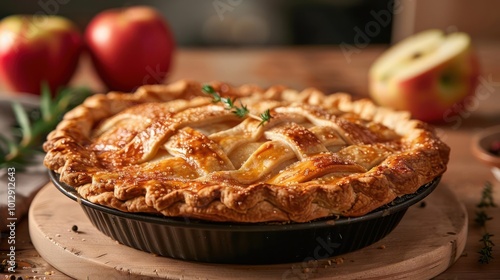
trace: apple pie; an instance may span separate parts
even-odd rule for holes
[[[282,86],[274,86],[264,89],[254,85],[233,86],[220,82],[208,83],[218,97],[231,101],[235,108],[245,109],[250,113],[241,117],[226,104],[205,93],[201,83],[183,80],[167,85],[146,85],[131,93],[110,92],[91,96],[85,102],[66,114],[56,129],[50,133],[44,145],[46,166],[58,174],[60,181],[75,188],[80,196],[94,203],[128,212],[148,213],[173,217],[185,217],[213,221],[242,222],[304,222],[328,216],[354,217],[363,215],[403,195],[413,193],[420,187],[445,172],[449,156],[449,147],[440,140],[430,125],[410,118],[409,113],[376,106],[367,99],[353,100],[348,94],[338,93],[328,95],[312,88],[298,91]],[[266,111],[268,120],[258,119]]]

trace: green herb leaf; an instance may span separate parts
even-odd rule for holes
[[[272,117],[269,109],[267,109],[263,114],[262,112],[260,116],[261,120],[261,124],[260,122],[259,126],[264,125],[265,125],[266,122],[270,122],[270,121]]]
[[[480,241],[483,246],[479,251],[480,256],[478,261],[483,264],[488,264],[493,258],[492,253],[494,244],[490,237],[494,236],[486,231],[486,227],[487,221],[494,219],[486,213],[486,209],[492,207],[497,207],[494,202],[493,195],[493,191],[491,182],[486,182],[483,189],[481,199],[479,203],[475,206],[480,210],[476,212],[476,216],[475,221],[482,229],[484,233]]]
[[[240,101],[240,108],[234,105],[235,101],[234,99],[221,97],[217,91],[213,87],[209,85],[202,86],[202,91],[206,94],[211,95],[213,98],[212,102],[217,103],[221,102],[227,110],[231,110],[234,114],[241,118],[248,116],[246,115],[261,121],[258,126],[264,125],[265,123],[270,121],[272,117],[269,109],[262,113],[261,113],[259,117],[251,114],[246,105],[243,105]]]
[[[51,113],[53,109],[51,105],[51,94],[50,89],[47,83],[45,81],[42,85],[40,100],[40,108],[41,116],[45,122],[51,119]]]
[[[494,235],[487,233],[486,232],[480,240],[483,244],[483,248],[479,251],[480,255],[479,262],[483,264],[488,264],[493,258],[492,254],[493,248],[492,248],[495,244],[492,242],[490,238]]]
[[[20,103],[16,102],[12,104],[12,109],[13,109],[16,120],[19,125],[21,129],[21,132],[23,136],[22,138],[21,145],[25,145],[30,142],[33,136],[32,133],[31,126],[28,115]]]
[[[20,103],[12,103],[12,107],[17,123],[13,128],[12,133],[15,137],[19,134],[17,138],[19,142],[0,137],[0,167],[15,167],[22,170],[25,165],[34,163],[34,159],[33,154],[41,152],[41,146],[47,134],[54,129],[64,114],[69,110],[80,103],[91,94],[90,90],[83,88],[68,88],[61,90],[52,100],[52,95],[47,85],[43,83],[40,98],[40,108],[29,112],[24,109]],[[42,117],[30,119],[30,115],[37,115]]]
[[[214,88],[212,86],[208,85],[204,85],[203,84],[202,89],[205,93],[213,95],[217,94],[218,95]]]
[[[224,105],[227,110],[230,110],[234,108],[234,101],[232,99],[228,98],[221,98],[221,101]]]
[[[476,216],[475,221],[479,226],[484,227],[487,221],[492,219],[492,217],[488,216],[488,214],[484,211],[478,211],[477,213],[476,211]]]
[[[498,206],[494,203],[493,196],[493,191],[491,182],[486,182],[482,192],[482,195],[481,200],[479,204],[477,204],[477,207],[480,208],[496,207]]]
[[[202,91],[207,94],[211,95],[213,98],[212,102],[215,103],[217,103],[221,101],[221,97],[220,96],[215,90],[212,86],[208,85],[204,85],[202,88]]]
[[[237,115],[238,117],[242,118],[249,114],[249,110],[248,110],[247,106],[244,105],[240,103],[241,107],[236,107],[233,111],[233,113]]]

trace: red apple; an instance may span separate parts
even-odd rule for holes
[[[175,42],[166,21],[159,12],[152,8],[145,6],[134,6],[123,8],[106,10],[96,15],[87,26],[85,33],[85,38],[93,63],[98,74],[110,90],[125,91],[131,91],[144,84],[153,84],[162,83],[170,69]]]
[[[77,27],[68,19],[58,16],[40,16],[14,15],[4,18],[0,23],[0,80],[4,88],[12,91],[39,94],[42,82],[47,82],[53,93],[60,87],[68,83],[76,68],[83,46],[83,40]]]
[[[442,122],[448,118],[450,114],[459,113],[459,108],[466,108],[462,103],[473,95],[478,84],[479,70],[477,59],[471,47],[471,39],[467,34],[459,32],[447,34],[439,30],[428,30],[409,37],[392,47],[380,56],[373,64],[369,73],[370,95],[379,105],[391,107],[395,109],[410,111],[414,118],[430,122]]]

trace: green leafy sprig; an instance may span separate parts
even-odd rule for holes
[[[490,238],[494,236],[493,235],[488,233],[485,233],[480,240],[481,243],[482,241],[483,246],[480,250],[479,252],[480,256],[479,258],[479,262],[483,264],[488,264],[493,258],[492,253],[494,244],[491,240]]]
[[[13,139],[7,138],[0,134],[0,169],[14,167],[22,170],[27,165],[34,163],[34,155],[42,152],[41,146],[48,133],[53,130],[66,112],[82,102],[87,97],[91,94],[90,90],[85,88],[65,88],[61,90],[53,97],[47,84],[43,84],[40,97],[40,103],[39,108],[27,110],[18,102],[12,102],[12,109],[17,123],[13,127],[12,131]]]
[[[493,195],[493,191],[491,182],[486,182],[483,189],[481,198],[480,202],[476,206],[477,208],[475,222],[482,228],[484,233],[480,241],[483,246],[478,253],[480,253],[479,262],[483,264],[488,264],[493,258],[492,253],[494,244],[491,238],[493,235],[489,233],[486,228],[486,222],[494,219],[487,214],[486,209],[492,207],[498,207],[494,202]]]
[[[211,95],[213,99],[212,102],[215,103],[222,103],[227,110],[231,110],[234,114],[241,118],[248,116],[255,119],[260,121],[259,126],[264,125],[272,119],[272,116],[269,109],[257,116],[253,114],[248,110],[247,106],[241,103],[239,107],[235,105],[235,99],[228,98],[222,97],[220,95],[212,86],[208,85],[204,85],[201,90],[206,94]]]

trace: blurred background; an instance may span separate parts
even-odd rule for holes
[[[147,5],[155,7],[162,12],[168,21],[175,35],[177,44],[184,47],[214,46],[270,45],[311,44],[337,44],[343,42],[349,43],[354,37],[353,28],[364,24],[370,16],[370,10],[387,10],[388,0],[342,0],[326,1],[322,0],[308,1],[295,0],[291,1],[280,0],[276,1],[256,0],[249,1],[241,0],[219,0],[209,1],[203,0],[169,1],[154,0],[142,1],[127,1],[121,0],[99,1],[41,0],[29,5],[18,1],[2,1],[0,5],[1,17],[22,13],[34,14],[39,13],[62,15],[72,19],[83,29],[91,18],[100,11],[109,8],[136,5]],[[392,19],[389,19],[388,26],[373,38],[373,43],[385,43],[390,42]]]
[[[438,0],[303,0],[186,0],[182,1],[148,0],[141,1],[135,0],[82,1],[70,0],[39,0],[30,2],[18,1],[0,1],[0,18],[14,14],[59,15],[71,18],[83,31],[91,19],[102,10],[137,5],[146,5],[154,7],[164,15],[175,37],[177,48],[188,50],[175,56],[174,69],[169,76],[170,81],[188,77],[204,81],[221,79],[234,84],[255,83],[265,86],[278,83],[297,88],[313,85],[328,92],[346,91],[356,95],[367,95],[367,63],[358,54],[370,45],[382,49],[408,36],[430,28],[437,28],[448,32],[459,31],[469,33],[474,44],[500,42],[500,0]],[[314,72],[307,77],[308,84],[300,83],[296,77],[303,77],[302,69],[318,51],[327,49],[341,51],[344,57],[340,59],[328,56],[324,59],[315,59],[315,66],[307,68]],[[282,50],[288,47],[314,46],[302,57],[292,59],[283,52],[271,52],[275,50]],[[265,49],[272,58],[249,56],[242,57],[236,50],[241,48],[254,49]],[[100,85],[100,80],[91,73],[87,76],[73,80],[73,84],[91,84]],[[214,49],[209,59],[197,52],[208,48]],[[260,71],[257,79],[248,79],[248,71]],[[220,65],[215,71],[201,71],[209,65]],[[106,91],[105,87],[99,86],[95,90]],[[483,65],[494,61],[479,61]]]
[[[500,17],[498,13],[500,6],[500,1],[492,0],[442,0],[438,1],[426,0],[281,0],[268,1],[264,0],[195,0],[173,1],[156,0],[136,1],[127,0],[89,1],[61,0],[26,1],[1,1],[0,6],[0,18],[13,14],[25,13],[32,14],[57,14],[71,18],[83,29],[93,16],[103,9],[141,4],[155,7],[162,12],[169,22],[179,47],[224,46],[327,45],[336,44],[351,44],[361,42],[360,32],[369,37],[369,44],[387,44],[405,37],[416,32],[430,28],[438,28],[450,31],[460,30],[472,35],[473,40],[500,40]]]

